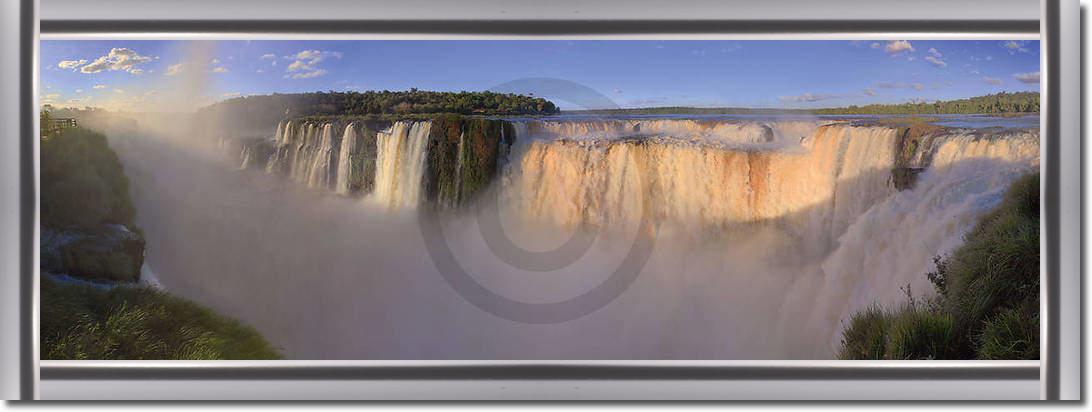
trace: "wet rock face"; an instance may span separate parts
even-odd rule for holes
[[[100,227],[93,231],[76,231],[70,230],[60,231],[44,229],[42,234],[41,263],[43,271],[89,280],[120,282],[136,282],[140,276],[140,269],[143,263],[145,241],[141,235],[131,231],[123,225],[109,224]]]

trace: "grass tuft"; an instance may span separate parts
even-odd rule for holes
[[[838,359],[851,360],[874,359],[884,359],[886,352],[887,343],[888,315],[881,306],[875,305],[853,315],[848,326],[843,332],[842,347],[837,355]]]
[[[41,288],[41,351],[43,359],[72,360],[104,360],[108,359],[149,360],[281,359],[279,353],[252,328],[234,320],[218,315],[196,303],[147,288],[118,286],[108,290],[80,284],[67,284],[42,277]]]

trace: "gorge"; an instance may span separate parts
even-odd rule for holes
[[[953,249],[980,214],[997,204],[1009,183],[1039,167],[1038,129],[1003,127],[968,129],[940,127],[915,128],[863,119],[724,116],[648,116],[512,118],[443,115],[425,119],[390,120],[310,117],[283,120],[265,137],[234,138],[229,130],[219,136],[219,148],[206,153],[153,141],[125,141],[116,146],[134,181],[140,223],[149,235],[148,260],[167,287],[252,323],[291,359],[818,359],[832,357],[844,322],[852,313],[874,303],[895,304],[908,293],[927,294],[934,257]],[[470,306],[444,283],[427,255],[414,212],[423,207],[441,211],[446,244],[482,285],[512,299],[531,302],[559,302],[600,284],[636,237],[653,236],[656,244],[638,279],[618,299],[582,318],[557,324],[529,325],[495,317]],[[491,255],[474,212],[495,198],[507,237],[528,250],[552,250],[574,233],[587,231],[596,236],[587,253],[568,267],[545,273],[513,267]],[[657,228],[651,233],[638,227],[645,215]]]

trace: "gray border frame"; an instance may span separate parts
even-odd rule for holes
[[[0,244],[0,252],[6,261],[0,262],[7,275],[0,280],[5,297],[13,300],[3,302],[4,308],[0,313],[0,326],[10,338],[0,346],[0,364],[6,367],[0,379],[0,392],[8,398],[29,399],[36,398],[39,372],[37,342],[37,286],[38,185],[37,166],[38,158],[37,75],[38,25],[36,0],[5,0],[4,35],[0,37],[0,50],[18,56],[18,64],[11,70],[0,75],[0,94],[6,102],[0,115],[4,124],[0,126],[6,133],[3,149],[7,154],[5,172],[18,171],[10,175],[0,176],[0,186],[5,192],[0,209],[0,222],[8,233],[17,233]],[[11,381],[8,374],[17,374],[18,380]]]
[[[133,20],[84,22],[67,20],[43,21],[42,30],[46,34],[115,33],[263,33],[274,34],[305,33],[405,33],[535,35],[676,34],[752,34],[773,32],[799,34],[834,33],[1009,33],[1040,34],[1039,24],[1043,33],[1046,106],[1044,113],[1045,161],[1044,167],[1047,246],[1044,295],[1047,315],[1042,376],[1046,398],[1059,399],[1060,339],[1054,339],[1061,330],[1059,293],[1060,245],[1060,220],[1080,219],[1080,210],[1069,216],[1059,214],[1058,178],[1071,175],[1080,162],[1080,150],[1072,151],[1077,163],[1060,164],[1059,137],[1061,124],[1059,85],[1060,32],[1059,27],[1061,0],[1045,0],[1043,21],[1031,20],[984,21],[934,20],[860,21],[738,20],[696,21],[664,20],[633,21],[559,20],[540,21],[498,20],[433,21],[355,20],[324,21],[186,20],[160,21]],[[673,379],[816,379],[1025,379],[1041,369],[1027,363],[979,366],[954,363],[905,363],[897,367],[881,364],[833,366],[749,366],[730,363],[718,366],[610,365],[486,364],[386,366],[366,365],[338,367],[309,365],[272,367],[241,363],[197,369],[162,365],[120,364],[116,366],[100,364],[80,366],[47,361],[41,371],[43,379],[251,379],[484,379]],[[36,394],[36,267],[37,194],[34,101],[37,36],[34,0],[18,0],[22,4],[20,32],[21,115],[20,171],[20,197],[22,201],[20,233],[21,310],[20,397],[31,400]],[[1079,292],[1079,271],[1071,276],[1077,279]],[[1076,177],[1079,195],[1080,175]],[[1064,256],[1079,261],[1079,256]],[[1080,315],[1075,326],[1080,330]]]

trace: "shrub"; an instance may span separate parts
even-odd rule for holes
[[[1037,313],[1038,308],[1008,308],[986,322],[982,332],[978,339],[979,345],[977,356],[980,359],[1006,360],[1013,359],[1039,359],[1039,317]]]
[[[888,348],[887,354],[889,359],[951,359],[958,358],[958,344],[954,321],[950,315],[945,313],[934,313],[925,308],[914,306],[906,306],[890,317]]]
[[[945,263],[947,291],[945,300],[949,310],[958,315],[959,322],[974,335],[979,332],[984,321],[998,312],[1031,299],[1038,300],[1040,259],[1039,254],[1039,195],[1038,174],[1024,176],[1012,185],[998,208],[983,217],[978,224],[966,237],[964,245],[954,251]]]
[[[863,311],[853,315],[848,326],[843,332],[842,346],[837,358],[847,360],[876,359],[883,359],[886,353],[887,339],[888,317],[883,308],[877,305],[873,305]]]
[[[42,224],[47,227],[91,229],[105,223],[116,223],[131,226],[135,213],[129,194],[129,182],[115,153],[110,149],[104,136],[86,129],[75,128],[66,130],[41,141],[41,204]]]

